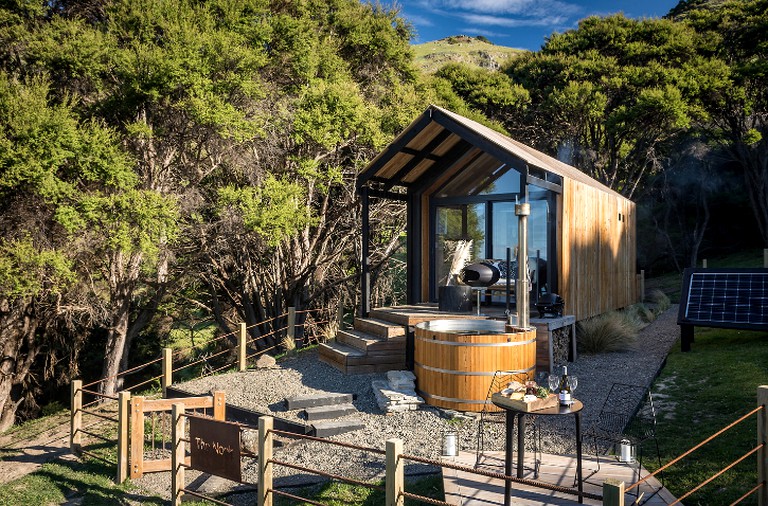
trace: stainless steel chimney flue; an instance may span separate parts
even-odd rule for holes
[[[518,319],[518,325],[524,329],[528,328],[530,324],[529,309],[529,291],[530,289],[528,279],[528,250],[527,221],[530,214],[530,203],[515,204],[515,213],[518,218],[518,240],[517,263],[516,295]]]

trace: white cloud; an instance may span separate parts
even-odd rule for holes
[[[425,16],[417,15],[413,15],[406,13],[406,16],[409,21],[415,25],[422,26],[430,26],[428,27],[434,26],[434,22],[429,18]]]
[[[442,0],[429,0],[425,2],[431,7],[437,9],[445,9],[496,15],[504,15],[545,16],[555,12],[561,15],[574,15],[582,11],[579,6],[558,0]]]
[[[466,23],[489,26],[512,27],[535,26],[559,26],[564,24],[568,21],[568,17],[562,16],[530,17],[516,18],[501,17],[489,15],[469,14],[461,14],[460,16]]]

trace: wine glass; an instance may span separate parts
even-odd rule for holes
[[[578,378],[575,376],[569,376],[568,379],[568,386],[569,386],[572,393],[577,388],[578,384]]]
[[[548,377],[548,385],[551,392],[555,392],[559,385],[560,381],[560,377],[554,374],[550,373]]]

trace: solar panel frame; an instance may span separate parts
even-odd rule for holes
[[[677,324],[684,325],[753,330],[768,330],[768,268],[725,268],[721,269],[699,268],[686,268],[683,275],[680,304]]]

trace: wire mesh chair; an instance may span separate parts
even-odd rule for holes
[[[597,468],[592,474],[600,471],[600,455],[618,449],[617,454],[625,460],[632,462],[634,455],[622,454],[622,445],[624,450],[635,448],[637,455],[637,468],[632,471],[637,477],[636,481],[640,479],[645,443],[653,440],[659,467],[661,467],[660,451],[656,431],[656,410],[651,389],[643,386],[621,383],[614,383],[611,388],[594,423],[584,433],[581,439],[593,442]]]
[[[500,370],[495,372],[492,381],[488,390],[485,402],[479,418],[477,436],[477,446],[475,467],[479,466],[482,458],[486,449],[486,428],[487,424],[505,424],[506,420],[506,412],[496,407],[491,400],[493,394],[497,393],[506,388],[512,382],[516,381],[523,384],[530,380],[527,374],[514,371],[506,371]],[[541,446],[539,439],[541,435],[537,429],[536,416],[530,416],[532,423],[527,425],[533,426],[534,436],[534,448],[535,462],[534,474],[537,478],[541,460],[540,450]]]

